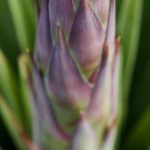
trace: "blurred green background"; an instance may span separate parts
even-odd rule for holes
[[[149,128],[150,122],[150,8],[150,1],[148,0],[143,0],[144,3],[143,8],[142,22],[141,31],[139,42],[138,53],[133,76],[131,86],[130,94],[128,102],[128,112],[126,124],[123,133],[124,131],[124,136],[128,137],[128,132],[135,128],[141,117],[143,117],[141,118],[147,117],[146,121],[141,125],[141,129],[138,129],[139,134],[141,142],[143,145],[141,143],[140,147],[138,143],[139,142],[137,137],[137,145],[136,149],[146,149],[146,146],[144,146],[144,143],[148,143],[150,147],[150,126]],[[146,138],[147,136],[148,141],[149,142],[147,142]],[[143,115],[144,111],[146,113]]]
[[[143,16],[142,19],[141,33],[139,41],[138,58],[137,56],[136,64],[134,72],[130,94],[129,105],[129,114],[130,114],[128,118],[129,124],[135,125],[134,124],[138,118],[139,115],[150,106],[150,1],[148,0],[144,0]]]
[[[122,145],[130,145],[133,140],[133,147],[128,148],[128,146],[124,149],[129,150],[127,149],[146,150],[150,144],[150,10],[150,0],[144,0],[143,10],[142,21],[141,32],[139,41],[138,46],[138,50],[136,62],[132,79],[131,85],[131,89],[129,89],[129,98],[127,104],[126,110],[127,112],[126,119],[122,128],[121,135],[121,139],[120,149],[122,149]],[[20,52],[20,45],[18,45],[16,32],[15,32],[10,10],[8,8],[7,0],[0,0],[0,47],[8,58],[17,75],[17,58]],[[4,144],[6,149],[11,145],[11,149],[13,150],[13,144],[11,144],[11,139],[9,137],[7,131],[2,123],[0,117],[0,145],[3,147]],[[137,143],[136,147],[134,142],[138,142]],[[10,143],[9,144],[4,143]],[[139,0],[134,0],[137,1]]]

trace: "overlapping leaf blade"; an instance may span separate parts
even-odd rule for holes
[[[34,45],[35,27],[35,15],[33,1],[27,0],[8,0],[8,4],[11,12],[14,25],[17,37],[20,47],[21,50],[25,50],[27,51],[32,50]]]

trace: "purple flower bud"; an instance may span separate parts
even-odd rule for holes
[[[63,31],[64,31],[64,34],[68,34],[70,30],[73,20],[75,14],[75,10],[73,6],[73,4],[71,0],[49,0],[49,13],[51,29],[52,36],[53,40],[57,40],[55,38],[57,30],[57,22],[59,22],[61,26]]]
[[[87,71],[96,67],[100,64],[100,60],[103,46],[104,42],[105,33],[102,26],[95,13],[90,6],[88,0],[81,0],[77,12],[76,16],[74,20],[69,39],[70,46],[76,57],[76,58],[80,65],[82,69]]]
[[[87,117],[88,115],[91,119],[92,120],[97,121],[103,119],[109,111],[110,104],[111,98],[111,66],[108,60],[108,51],[107,46],[104,51],[103,57],[102,60],[101,67],[99,72],[97,82],[96,80],[95,86],[92,93],[91,100],[89,106],[87,110]]]
[[[48,78],[48,82],[52,97],[53,95],[54,97],[52,98],[56,98],[56,100],[64,105],[68,105],[71,107],[76,107],[81,108],[87,106],[88,104],[91,92],[91,88],[89,84],[83,79],[76,67],[66,46],[64,42],[65,42],[62,33],[61,28],[59,25],[57,28],[58,35],[57,40],[58,38],[58,42],[54,51],[49,68]]]
[[[71,144],[71,148],[69,149],[74,150],[97,150],[97,143],[98,141],[96,139],[96,135],[95,135],[93,130],[88,121],[84,116],[82,116],[78,124],[72,139]]]
[[[67,140],[68,140],[69,136],[59,125],[57,121],[57,119],[54,113],[53,114],[53,109],[48,97],[46,91],[43,80],[40,75],[36,68],[35,66],[33,69],[33,86],[35,87],[31,87],[34,99],[34,102],[37,110],[37,114],[34,115],[38,115],[40,121],[39,123],[41,127],[41,124],[43,129],[48,131],[52,135],[56,138],[64,141]]]
[[[36,40],[35,46],[34,59],[36,63],[36,66],[40,69],[45,70],[48,66],[49,61],[51,56],[52,50],[51,38],[50,31],[50,27],[48,11],[48,0],[43,0],[42,2],[42,6],[41,13],[39,18]]]

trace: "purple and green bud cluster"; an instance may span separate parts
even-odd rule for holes
[[[36,112],[38,117],[36,126],[41,129],[41,125],[47,136],[48,133],[51,141],[61,141],[62,145],[58,150],[104,150],[109,149],[107,145],[113,144],[115,139],[117,119],[118,109],[118,89],[120,61],[119,42],[119,38],[116,40],[115,25],[115,0],[42,0],[39,13],[35,50],[33,56],[33,81],[31,86],[33,91],[33,97],[36,108]],[[51,142],[49,149],[57,150],[55,143]],[[38,133],[44,140],[42,133]],[[39,143],[40,139],[36,139],[37,143]],[[39,144],[42,150],[42,144]]]

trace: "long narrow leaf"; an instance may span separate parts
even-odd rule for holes
[[[33,3],[29,2],[29,0],[8,0],[8,2],[14,23],[16,32],[20,46],[21,49],[24,50],[28,51],[29,49],[33,49],[34,40],[35,26],[35,18],[33,8],[34,8]]]
[[[6,102],[6,100],[4,100],[1,96],[0,98],[0,112],[5,124],[6,124],[7,127],[9,132],[10,132],[10,134],[16,145],[16,148],[17,146],[19,150],[25,150],[25,145],[23,143],[22,136],[24,135],[21,125],[20,125],[15,117],[14,113],[12,111]]]
[[[29,87],[30,85],[29,81],[30,79],[32,74],[31,73],[31,63],[29,58],[28,55],[23,54],[23,55],[20,56],[19,61],[20,78],[20,85],[22,97],[22,109],[24,116],[24,120],[25,120],[24,122],[27,128],[27,131],[30,136],[32,136],[32,107],[31,96],[31,92]],[[30,75],[30,78],[29,77]]]
[[[141,22],[142,6],[143,0],[123,0],[122,2],[122,6],[121,6],[117,23],[117,31],[120,36],[121,36],[122,40],[122,46],[123,64],[123,71],[122,69],[123,77],[124,96],[124,97],[128,98],[127,97],[130,85],[132,73],[133,73],[133,69],[135,62],[137,54],[138,42],[140,30]]]
[[[17,80],[15,76],[14,72],[10,66],[7,60],[1,51],[0,52],[0,90],[2,94],[6,97],[10,106],[13,110],[15,114],[16,114],[18,118],[21,118],[19,110],[19,93],[18,88],[16,82],[17,84]]]
[[[130,89],[130,86],[135,63],[137,54],[138,45],[138,41],[140,32],[142,9],[143,0],[118,0],[119,5],[117,8],[117,33],[121,38],[121,55],[122,53],[121,60],[121,73],[120,92],[120,121],[119,121],[121,125],[120,124],[120,128],[121,130],[122,126],[125,122],[124,122],[126,118],[127,112],[127,105],[128,93]],[[120,136],[118,136],[118,141],[120,140]]]

